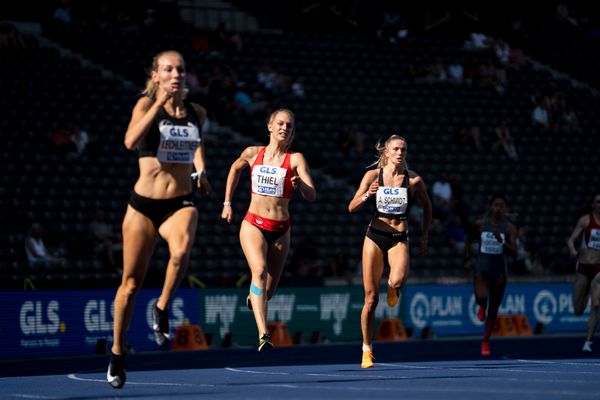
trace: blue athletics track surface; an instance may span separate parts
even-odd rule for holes
[[[401,399],[486,399],[544,399],[600,399],[600,346],[590,354],[581,353],[582,338],[570,336],[536,336],[524,338],[493,338],[491,344],[492,356],[484,358],[479,355],[480,341],[474,338],[417,340],[375,344],[376,368],[365,370],[360,369],[361,343],[309,345],[275,348],[272,352],[258,354],[255,349],[246,348],[193,351],[136,353],[129,356],[127,382],[124,388],[115,391],[105,380],[108,357],[103,355],[78,357],[0,360],[0,399],[208,399],[371,399],[378,398]]]

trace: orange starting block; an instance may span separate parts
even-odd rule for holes
[[[202,329],[200,325],[192,324],[193,325],[185,324],[177,327],[174,339],[171,348],[172,351],[187,350],[204,350],[208,349],[208,345]]]
[[[271,337],[271,341],[274,346],[279,346],[283,347],[288,346],[292,346],[293,342],[287,326],[285,322],[269,322],[267,326],[268,331]]]
[[[379,324],[376,336],[376,340],[381,341],[400,341],[407,340],[408,336],[405,328],[402,322],[399,318],[394,318],[390,319],[382,319]]]

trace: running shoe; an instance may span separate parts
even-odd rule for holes
[[[153,307],[152,315],[153,325],[153,330],[155,342],[161,347],[165,346],[171,341],[171,337],[169,333],[169,325],[168,312],[165,310],[160,310],[155,303]]]
[[[592,341],[585,341],[582,350],[584,352],[592,352],[592,347],[591,349]]]
[[[398,303],[400,293],[400,289],[398,288],[393,288],[389,286],[388,285],[387,292],[387,300],[388,306],[393,307]]]
[[[371,350],[364,350],[362,354],[362,359],[361,368],[365,369],[368,368],[373,368],[374,366],[374,362],[373,351]]]
[[[477,317],[479,321],[485,321],[486,317],[486,311],[484,307],[480,306],[479,307],[477,313]]]
[[[107,381],[113,388],[118,389],[122,388],[124,385],[126,380],[125,363],[125,355],[117,355],[111,352],[111,356],[107,372]]]
[[[250,297],[249,293],[246,299],[246,305],[248,309],[252,311],[252,305]]]
[[[272,350],[274,346],[272,344],[270,335],[268,333],[264,333],[261,337],[259,341],[258,350],[260,352],[266,352]]]
[[[482,341],[481,348],[481,355],[484,356],[490,356],[491,352],[490,354],[489,342],[487,341]]]

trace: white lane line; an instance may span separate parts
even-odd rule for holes
[[[289,375],[289,373],[285,372],[274,372],[260,371],[246,370],[228,367],[224,368],[231,372],[248,373],[255,374],[276,375]]]
[[[127,380],[125,385],[137,385],[160,386],[164,386],[187,387],[196,387],[200,386],[209,387],[213,387],[216,385],[206,384],[193,384],[179,383],[157,382],[139,382]],[[67,378],[79,381],[96,382],[109,383],[104,379],[100,379],[84,378],[76,376],[77,375],[73,373],[66,376],[69,377]]]

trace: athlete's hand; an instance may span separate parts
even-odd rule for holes
[[[302,183],[302,182],[301,178],[297,175],[293,175],[291,179],[291,182],[293,189],[297,189],[301,187]]]
[[[168,92],[162,88],[159,87],[156,93],[156,102],[162,107],[167,101],[173,97],[173,93]]]
[[[371,183],[367,192],[367,193],[369,196],[370,197],[376,194],[379,188],[379,184],[377,180],[376,180]]]
[[[208,182],[206,174],[201,174],[197,179],[197,187],[199,190],[200,195],[207,195],[211,193],[212,192],[212,188],[209,182]]]
[[[231,205],[224,205],[223,208],[221,216],[221,218],[229,223],[231,223],[231,222],[233,218],[233,210]]]

